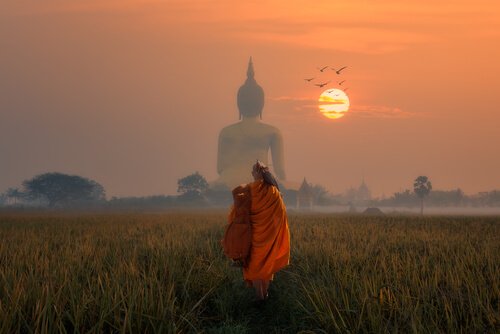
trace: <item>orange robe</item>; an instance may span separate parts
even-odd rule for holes
[[[254,280],[272,280],[275,273],[289,264],[290,252],[290,238],[286,208],[280,193],[276,187],[269,185],[262,181],[256,181],[249,184],[251,196],[252,196],[251,203],[250,218],[252,225],[252,243],[248,265],[243,268],[243,277],[249,283]]]

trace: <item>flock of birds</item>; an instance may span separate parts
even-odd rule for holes
[[[330,66],[321,66],[323,67],[318,67],[316,68],[320,71],[319,72],[323,73],[328,69],[334,71],[337,75],[341,75],[341,72],[347,68],[347,66],[344,66],[338,69],[335,68]],[[322,88],[327,85],[332,81],[330,80],[326,82],[313,83],[316,87]],[[311,83],[317,77],[313,77],[309,78],[303,79],[307,82]],[[337,85],[342,86],[346,81],[346,80],[337,81]],[[344,91],[344,92],[348,90],[348,88],[346,88],[342,87],[342,91]],[[327,92],[330,93],[334,90]]]

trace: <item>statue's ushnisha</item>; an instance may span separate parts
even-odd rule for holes
[[[268,154],[270,149],[272,160],[272,167],[277,178],[281,181],[286,180],[284,165],[283,138],[280,131],[275,127],[261,122],[264,99],[264,91],[255,80],[252,60],[250,57],[247,73],[247,78],[244,84],[238,89],[237,102],[241,121],[223,128],[219,135],[217,169],[220,178],[214,182],[232,188],[240,184],[252,181],[251,168],[257,159],[268,166]]]

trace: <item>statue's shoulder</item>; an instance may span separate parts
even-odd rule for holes
[[[263,128],[265,132],[268,136],[272,136],[274,138],[278,138],[282,137],[281,131],[276,127],[272,125],[264,123],[261,123]]]
[[[263,123],[252,124],[248,125],[241,122],[237,122],[239,123],[232,124],[225,127],[220,131],[219,136],[222,138],[227,137],[231,137],[237,135],[239,136],[243,133],[251,133],[263,135],[281,135],[281,131],[276,127],[269,124]]]
[[[260,123],[263,129],[270,133],[281,133],[281,131],[276,127],[272,125],[265,123]]]
[[[233,134],[234,132],[238,131],[239,127],[239,123],[235,123],[237,124],[232,124],[225,127],[221,129],[220,134],[221,137]]]

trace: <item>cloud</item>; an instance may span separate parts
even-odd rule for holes
[[[19,0],[8,4],[5,13],[9,13],[15,15],[41,15],[57,13],[61,14],[66,13],[87,13],[92,12],[96,13],[109,12],[121,12],[134,11],[141,7],[151,5],[159,2],[159,0],[87,0],[71,0],[73,1],[59,0],[36,1],[30,0]]]
[[[317,103],[317,100],[306,97],[278,96],[280,97],[271,97],[267,99],[264,113],[269,114],[271,119],[291,121],[293,122],[300,121],[301,123],[314,121],[319,114]]]
[[[408,118],[418,116],[418,114],[411,112],[405,111],[398,107],[385,106],[375,105],[367,106],[352,106],[350,112],[354,116],[360,117],[381,118]]]
[[[288,45],[293,47],[340,51],[373,55],[390,53],[412,48],[414,46],[436,43],[464,33],[473,33],[495,31],[499,28],[497,17],[498,9],[492,9],[487,0],[477,0],[473,9],[468,1],[453,1],[453,7],[448,0],[440,3],[416,1],[405,3],[385,0],[370,3],[362,0],[352,0],[348,2],[338,2],[327,0],[318,0],[313,7],[304,0],[288,1],[285,7],[279,0],[238,2],[226,0],[205,1],[201,0],[52,0],[43,1],[19,0],[8,3],[4,12],[9,13],[39,14],[56,13],[62,14],[94,12],[123,15],[127,18],[134,17],[135,26],[127,25],[121,29],[139,29],[152,26],[157,30],[173,29],[182,31],[184,38],[201,34],[227,41],[238,41],[245,40],[259,43]]]
[[[293,34],[269,31],[237,31],[237,29],[230,29],[234,35],[234,38],[242,38],[267,43],[276,43],[304,48],[309,48],[327,50],[332,50],[355,53],[370,54],[381,54],[399,51],[406,49],[416,44],[423,44],[439,40],[431,35],[418,32],[395,30],[389,28],[345,27],[340,24],[334,27],[315,24],[310,24],[307,30]]]
[[[337,104],[341,105],[345,104],[345,101],[341,100],[332,100],[330,101],[325,101],[320,103],[323,104],[330,104],[334,105]]]
[[[317,99],[315,99],[308,97],[299,97],[283,96],[278,97],[273,97],[269,98],[270,102],[278,104],[280,108],[287,108],[296,112],[308,112],[312,110],[318,110],[318,103]]]
[[[204,32],[208,30],[216,31],[218,36],[234,40],[247,40],[262,43],[288,45],[293,47],[340,51],[373,55],[396,52],[420,45],[438,43],[462,32],[498,26],[497,21],[486,1],[477,0],[473,9],[468,1],[453,1],[453,7],[446,1],[442,3],[416,1],[410,2],[379,1],[370,3],[362,0],[353,0],[346,3],[341,3],[328,0],[316,1],[314,6],[310,6],[305,0],[288,1],[286,7],[279,0],[260,1],[257,7],[253,1],[236,3],[225,0],[218,0],[215,5],[207,8],[202,17],[198,15],[190,16],[189,22],[190,26],[203,26]],[[187,22],[184,17],[178,16],[172,19]]]
[[[296,101],[314,101],[314,99],[312,99],[309,97],[298,97],[284,96],[280,96],[278,97],[270,97],[269,100],[274,101],[289,101],[287,102]]]
[[[286,117],[302,117],[307,114],[318,111],[318,100],[308,97],[278,96],[280,97],[271,97],[268,99],[272,107],[275,103],[279,110],[289,110],[292,112],[286,113]],[[415,117],[423,115],[412,112],[406,111],[398,107],[378,105],[351,105],[350,109],[348,113],[350,116],[368,118],[398,118],[398,119]]]

